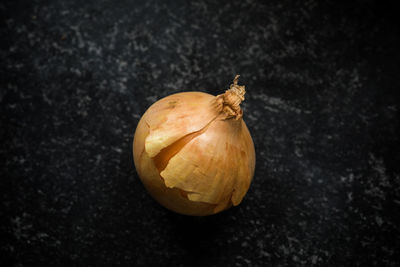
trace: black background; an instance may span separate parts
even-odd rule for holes
[[[396,257],[400,248],[399,220],[400,216],[399,96],[400,55],[399,28],[395,23],[397,12],[393,4],[382,1],[155,1],[8,1],[0,3],[1,20],[0,39],[0,179],[1,251],[3,266],[9,263],[15,266],[264,266],[268,265],[309,266],[394,266],[400,263]],[[253,183],[242,204],[218,215],[200,218],[177,215],[162,208],[146,193],[134,169],[131,149],[133,134],[140,117],[153,102],[162,97],[179,91],[202,91],[217,95],[227,88],[235,74],[241,74],[240,84],[246,84],[247,94],[243,107],[245,120],[252,134],[256,149],[257,163]]]

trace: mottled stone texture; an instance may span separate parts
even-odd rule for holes
[[[18,1],[0,2],[0,165],[1,265],[28,266],[283,266],[399,266],[400,236],[400,192],[399,119],[400,33],[396,21],[397,11],[391,3],[376,1],[251,1],[154,1],[112,0],[84,1],[71,0]],[[146,193],[134,169],[131,149],[133,133],[140,117],[155,100],[175,92],[195,90],[218,94],[227,88],[235,74],[241,74],[241,83],[246,85],[247,93],[244,108],[244,118],[254,138],[257,156],[256,171],[252,186],[241,205],[215,216],[200,218],[177,215],[162,208]]]

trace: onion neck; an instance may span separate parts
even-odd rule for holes
[[[238,85],[238,80],[240,75],[236,75],[233,81],[233,84],[231,84],[229,89],[224,92],[226,93],[222,94],[221,94],[216,97],[217,102],[222,105],[222,112],[226,115],[226,119],[230,119],[233,118],[236,120],[240,120],[238,119],[242,118],[243,112],[240,107],[240,103],[246,98],[244,98],[245,92],[245,86],[241,85]]]

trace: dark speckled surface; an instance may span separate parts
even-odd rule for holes
[[[400,236],[400,197],[399,114],[400,34],[393,3],[366,0],[340,4],[336,1],[229,1],[224,2],[210,1],[17,1],[1,2],[0,55],[0,198],[2,266],[187,266],[399,266]],[[155,100],[175,92],[197,90],[217,94],[226,89],[235,74],[241,74],[241,82],[248,87],[243,114],[255,141],[257,157],[256,173],[251,188],[240,206],[214,216],[201,218],[180,216],[165,210],[146,193],[134,169],[131,149],[133,133],[140,117]]]

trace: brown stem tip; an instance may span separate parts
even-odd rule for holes
[[[241,75],[236,75],[233,81],[233,84],[231,84],[229,89],[225,91],[225,93],[217,96],[217,101],[219,101],[223,105],[222,109],[225,114],[227,115],[227,119],[235,117],[234,118],[237,120],[241,118],[243,114],[243,113],[240,107],[240,103],[245,99],[244,96],[246,91],[245,90],[245,86],[241,85],[238,85],[238,80],[240,76]]]

